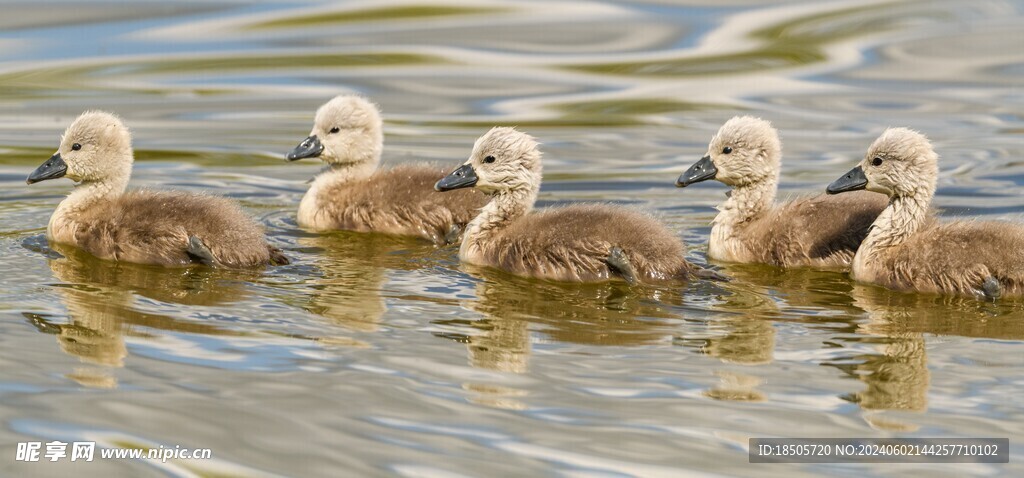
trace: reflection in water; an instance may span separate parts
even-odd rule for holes
[[[462,268],[481,278],[476,290],[476,298],[467,305],[485,317],[468,325],[481,332],[468,335],[451,334],[447,337],[467,344],[470,365],[484,369],[519,374],[528,373],[531,348],[531,327],[553,341],[606,346],[633,346],[666,342],[680,318],[672,309],[672,305],[681,305],[682,291],[661,288],[633,287],[621,282],[590,284],[566,284],[522,278],[491,269],[462,264]],[[525,395],[526,391],[490,384],[466,383],[463,387],[478,393],[477,403],[507,409],[520,409],[524,406],[512,398]]]
[[[214,335],[230,333],[212,325],[183,321],[167,316],[145,312],[134,307],[136,296],[184,305],[223,306],[246,296],[245,280],[255,280],[255,272],[223,271],[204,268],[174,269],[102,261],[71,247],[55,245],[55,249],[65,257],[50,260],[49,264],[54,276],[62,283],[54,285],[67,310],[68,323],[61,323],[53,318],[38,314],[25,313],[26,318],[42,332],[55,334],[62,351],[101,368],[81,368],[66,376],[85,386],[107,388],[116,387],[117,383],[109,368],[122,368],[128,354],[124,335],[141,336],[149,335],[135,327]]]
[[[861,333],[881,338],[877,339],[862,337],[857,340],[876,344],[878,354],[862,355],[851,358],[858,364],[843,366],[848,373],[867,384],[866,389],[846,397],[868,411],[889,410],[922,412],[927,409],[927,399],[930,376],[927,366],[926,344],[922,334],[897,327],[893,329],[888,326],[916,313],[901,307],[891,308],[883,296],[878,295],[878,288],[856,284],[852,293],[856,305],[868,313],[868,321],[859,327]],[[900,431],[912,431],[918,429],[915,425],[894,420],[889,420],[870,414],[865,417],[868,423],[877,428]]]
[[[723,333],[691,343],[702,353],[719,359],[724,363],[751,366],[770,364],[773,360],[777,332],[775,323],[780,320],[812,323],[819,320],[822,312],[848,311],[852,313],[857,310],[849,296],[851,286],[844,274],[806,269],[786,269],[754,264],[725,264],[725,272],[734,279],[728,287],[732,291],[709,309],[726,314],[715,318],[712,325],[725,329]],[[764,394],[755,388],[763,381],[757,377],[730,370],[719,370],[720,383],[705,392],[706,396],[721,400],[748,401],[760,401],[765,399]],[[850,329],[840,322],[839,329]]]
[[[921,334],[895,334],[888,336],[878,348],[879,355],[862,355],[863,362],[857,366],[853,374],[867,383],[869,389],[856,393],[852,399],[868,410],[897,410],[924,411],[927,407],[927,393],[929,381],[929,375],[924,341]]]
[[[530,338],[528,322],[522,319],[509,317],[503,318],[493,315],[488,318],[474,323],[473,327],[481,330],[483,334],[470,337],[467,344],[469,351],[471,366],[503,372],[520,373],[527,373],[530,351]]]
[[[304,303],[299,305],[304,309],[354,331],[371,332],[379,329],[381,319],[387,308],[382,291],[386,283],[388,270],[414,270],[419,265],[409,259],[420,253],[425,253],[434,249],[433,245],[416,239],[384,235],[341,231],[332,233],[298,238],[298,245],[315,254],[315,263],[318,273],[308,279],[307,285],[309,292],[303,296]]]
[[[819,322],[823,313],[847,315],[859,312],[848,297],[851,286],[845,274],[807,269],[783,269],[764,265],[728,264],[723,271],[734,279],[729,287],[732,292],[709,309],[729,313],[714,322],[730,330],[724,336],[707,339],[699,348],[702,352],[719,358],[726,362],[751,365],[772,363],[776,332],[774,321],[782,320],[812,323]],[[853,331],[842,322],[829,325]]]
[[[527,396],[527,391],[515,388],[489,384],[467,382],[462,385],[464,389],[475,393],[475,395],[469,398],[469,401],[484,406],[509,410],[523,410],[528,407],[516,398]]]
[[[842,315],[855,314],[861,311],[853,305],[849,295],[852,285],[847,274],[803,268],[787,269],[755,264],[728,264],[724,271],[733,277],[735,283],[747,288],[772,304],[752,305],[759,316],[774,319],[799,319],[825,312]],[[743,302],[738,302],[736,310],[742,310]]]
[[[924,294],[902,293],[878,287],[856,284],[851,291],[855,305],[868,313],[872,320],[867,324],[862,324],[861,329],[874,335],[910,334],[950,335],[1007,340],[1024,340],[1024,323],[1021,319],[1024,303],[1017,301],[1005,301],[995,304],[964,297],[952,297]]]
[[[748,280],[753,277],[765,278],[761,269],[772,270],[761,266],[727,265],[724,272],[732,278],[732,282],[728,285],[729,293],[722,296],[720,301],[710,306],[710,310],[721,313],[715,315],[711,325],[725,332],[704,339],[688,341],[684,344],[695,347],[698,352],[718,358],[724,362],[747,365],[767,364],[772,362],[775,345],[775,330],[772,321],[780,317],[780,307],[775,298],[778,294],[774,289],[781,285],[775,281],[769,285]],[[750,273],[754,269],[760,270],[761,274]]]
[[[1016,340],[1024,339],[1024,325],[1020,319],[1021,305],[1009,302],[996,305],[967,298],[903,293],[872,286],[856,284],[851,292],[855,305],[867,312],[868,320],[858,326],[858,336],[849,341],[875,344],[879,353],[854,357],[858,364],[840,366],[853,376],[866,382],[867,389],[848,397],[866,410],[894,410],[923,412],[927,410],[930,380],[925,335],[954,335]],[[889,429],[915,429],[915,426],[869,418],[873,426]]]
[[[721,302],[711,309],[727,313],[715,318],[714,325],[725,330],[725,333],[704,339],[696,343],[697,350],[704,354],[718,358],[724,362],[748,365],[755,365],[771,363],[775,344],[775,332],[772,319],[778,316],[778,306],[768,295],[757,288],[752,289],[747,286],[736,286],[731,294],[724,295]]]
[[[734,372],[724,371],[715,372],[721,379],[720,383],[716,386],[704,392],[705,396],[718,400],[739,401],[758,402],[765,401],[766,397],[764,393],[755,388],[763,382],[760,378],[753,376]]]
[[[758,365],[772,363],[776,333],[772,321],[760,318],[752,318],[748,316],[738,316],[736,317],[722,317],[716,324],[728,330],[724,335],[706,339],[705,343],[701,350],[706,354],[720,359],[724,362],[746,365]]]
[[[672,333],[671,326],[680,318],[671,306],[682,304],[681,290],[665,288],[633,287],[621,282],[611,282],[595,284],[566,284],[532,280],[513,276],[489,269],[463,265],[464,269],[470,270],[483,279],[477,286],[477,299],[470,304],[470,308],[486,316],[474,326],[487,331],[482,337],[470,337],[471,344],[488,344],[478,350],[484,355],[506,354],[522,365],[505,364],[510,370],[525,371],[529,348],[528,325],[532,325],[551,340],[578,344],[623,346],[651,344],[665,341]],[[475,358],[474,363],[502,363],[502,360]]]
[[[192,306],[226,306],[247,296],[246,283],[256,281],[260,276],[260,270],[232,270],[201,267],[181,268],[167,268],[101,260],[76,248],[59,244],[51,244],[52,248],[64,257],[49,261],[50,269],[59,280],[68,283],[79,283],[94,287],[115,287],[119,293],[133,293],[153,300]]]
[[[759,285],[740,284],[733,270],[727,269],[727,273],[733,276],[730,293],[722,296],[720,302],[710,308],[723,313],[714,318],[713,326],[725,330],[713,336],[695,341],[689,341],[700,353],[717,358],[727,364],[735,364],[751,366],[772,363],[776,333],[772,319],[779,316],[779,308],[772,298],[769,290]],[[758,377],[730,370],[721,369],[714,372],[721,380],[702,394],[715,400],[762,402],[767,397],[756,388],[763,382]],[[743,266],[739,267],[741,277]]]

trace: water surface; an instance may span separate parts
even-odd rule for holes
[[[546,171],[540,206],[583,201],[615,202],[653,211],[688,241],[691,260],[704,264],[709,222],[726,189],[716,182],[677,191],[673,179],[701,156],[716,127],[736,113],[770,118],[783,134],[785,160],[779,198],[817,192],[851,167],[885,126],[906,125],[929,133],[942,157],[937,205],[944,215],[1019,220],[1023,210],[1024,2],[900,2],[589,2],[495,2],[29,2],[5,5],[0,27],[0,328],[0,449],[11,458],[17,441],[94,440],[107,447],[212,447],[214,460],[160,464],[124,461],[0,464],[3,475],[260,476],[402,475],[407,476],[809,476],[836,471],[850,476],[926,473],[935,476],[1024,474],[1020,465],[911,465],[893,466],[748,465],[745,446],[749,437],[1009,437],[1014,457],[1023,443],[1024,306],[898,293],[853,283],[841,273],[721,265],[734,283],[648,288],[611,284],[576,286],[527,280],[458,264],[455,249],[378,235],[305,233],[295,226],[294,212],[317,162],[284,163],[282,155],[308,134],[314,109],[336,93],[360,92],[379,102],[386,118],[385,164],[424,160],[454,165],[468,156],[473,140],[493,125],[518,125],[543,141]],[[117,111],[134,131],[137,160],[132,185],[215,192],[240,200],[295,263],[260,273],[174,270],[102,262],[68,249],[50,250],[43,236],[50,212],[71,187],[67,180],[24,186],[24,177],[55,150],[61,132],[78,113],[91,107]]]

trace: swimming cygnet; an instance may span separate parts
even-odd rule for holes
[[[822,195],[801,198],[774,205],[781,165],[781,143],[777,132],[768,121],[749,116],[733,117],[724,124],[710,142],[707,154],[680,176],[675,185],[682,187],[706,180],[715,179],[732,187],[727,199],[718,207],[719,213],[714,219],[709,241],[708,257],[720,261],[746,263],[760,263],[786,267],[808,266],[826,268],[848,268],[859,244],[867,234],[869,226],[887,204],[884,198],[864,192],[839,197]]]
[[[885,131],[871,146],[860,165],[828,186],[827,193],[834,194],[863,189],[887,195],[890,203],[874,222],[868,235],[856,253],[852,267],[852,276],[855,280],[901,290],[980,296],[993,300],[1001,296],[1020,296],[1024,291],[1024,227],[1013,223],[986,221],[960,221],[940,223],[931,219],[928,212],[935,191],[938,172],[938,158],[926,136],[906,128],[892,128]]]
[[[129,131],[116,116],[106,112],[90,111],[82,114],[65,131],[58,152],[27,177],[27,184],[64,177],[78,182],[73,191],[58,206],[48,222],[47,236],[50,241],[76,246],[102,259],[167,266],[183,266],[195,263],[226,267],[246,267],[289,263],[281,251],[268,245],[261,227],[234,202],[221,197],[183,192],[140,190],[126,192],[134,158]]]
[[[316,231],[345,230],[423,237],[439,245],[457,242],[464,227],[486,201],[485,197],[477,191],[463,191],[450,195],[437,195],[431,186],[447,172],[441,167],[424,164],[399,165],[388,169],[378,170],[383,144],[383,125],[378,108],[368,100],[354,95],[339,95],[321,106],[316,114],[312,131],[286,158],[292,161],[317,156],[329,166],[315,178],[300,204],[297,218],[299,226]]]
[[[469,160],[434,185],[439,192],[474,187],[490,195],[490,201],[467,226],[460,249],[459,259],[468,263],[499,268],[517,275],[558,281],[593,282],[621,278],[631,283],[654,281],[686,280],[695,277],[722,278],[713,272],[704,270],[686,261],[684,244],[680,238],[651,216],[620,207],[592,204],[552,208],[536,212],[532,211],[542,180],[541,153],[534,138],[512,128],[496,127],[477,140]]]

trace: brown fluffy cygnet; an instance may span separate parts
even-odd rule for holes
[[[593,282],[619,278],[632,282],[686,280],[696,276],[717,276],[687,262],[683,241],[651,216],[628,209],[606,205],[588,204],[532,211],[542,180],[541,153],[533,137],[511,128],[494,128],[477,140],[469,160],[435,185],[438,191],[475,187],[490,196],[490,201],[467,226],[460,249],[459,259],[468,263],[499,268],[518,275],[558,281]]]
[[[708,250],[709,258],[725,262],[760,263],[786,267],[806,266],[844,269],[849,267],[858,246],[867,234],[870,225],[886,205],[885,198],[865,192],[841,196],[816,195],[778,204],[774,203],[781,165],[781,143],[777,132],[768,121],[749,116],[733,117],[722,126],[710,142],[707,154],[680,176],[675,185],[682,187],[706,180],[715,179],[732,187],[727,200],[718,207],[719,213],[713,221]]]
[[[378,171],[383,143],[383,124],[378,108],[368,100],[354,95],[339,95],[321,106],[316,114],[312,133],[286,157],[290,160],[318,157],[329,166],[315,178],[300,204],[297,218],[299,226],[315,231],[346,230],[422,237],[437,244],[456,243],[462,230],[487,200],[480,192],[468,190],[449,195],[438,195],[433,190],[433,184],[445,174],[445,168],[426,164],[402,165]]]
[[[107,112],[91,111],[82,114],[67,128],[57,152],[26,179],[28,184],[56,178],[66,177],[78,182],[73,191],[58,206],[48,222],[47,236],[50,241],[76,246],[102,259],[166,266],[183,266],[196,263],[225,267],[250,267],[289,262],[279,250],[268,245],[261,226],[232,201],[215,196],[174,191],[126,190],[134,160],[130,134],[119,118]]]
[[[1024,294],[1024,227],[1014,223],[987,221],[958,221],[943,223],[933,220],[928,212],[935,192],[938,169],[938,157],[925,135],[905,128],[890,128],[873,143],[859,166],[829,185],[826,192],[833,194],[864,189],[889,196],[889,204],[874,222],[868,235],[859,248],[852,264],[852,277],[857,281],[878,284],[892,289],[985,297],[993,300],[1001,296],[1019,296]]]

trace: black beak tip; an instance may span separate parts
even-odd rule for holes
[[[315,157],[315,155],[307,151],[294,151],[285,156],[288,162],[292,162],[308,158]]]
[[[826,193],[832,195],[852,191],[861,190],[866,188],[868,181],[862,168],[858,166],[830,184],[826,188]]]
[[[26,184],[30,185],[42,181],[64,177],[67,171],[67,165],[59,153],[52,156],[32,172],[26,179]]]
[[[473,168],[468,163],[461,166],[435,183],[434,187],[437,192],[444,192],[464,188],[472,187],[476,185],[478,178]]]
[[[693,165],[686,171],[678,177],[675,183],[678,188],[686,187],[693,184],[711,179],[715,179],[718,171],[711,159],[711,157],[706,155]]]
[[[324,148],[316,134],[308,137],[304,140],[289,153],[285,156],[287,161],[295,161],[308,158],[319,157]]]

